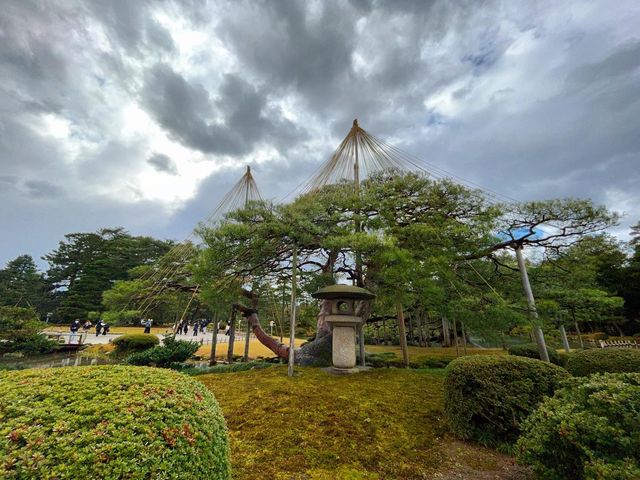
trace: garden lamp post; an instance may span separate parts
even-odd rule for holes
[[[332,331],[332,366],[330,370],[334,373],[343,374],[354,373],[358,371],[356,367],[356,330],[362,323],[362,317],[356,315],[355,308],[356,302],[375,298],[374,294],[363,288],[347,285],[332,285],[321,289],[311,295],[315,298],[330,301],[330,315],[325,316],[325,320],[329,325]]]

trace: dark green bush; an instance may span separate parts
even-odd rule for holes
[[[116,347],[116,352],[121,353],[126,353],[137,352],[152,348],[159,344],[159,338],[155,335],[140,333],[136,334],[127,334],[116,338],[112,342]]]
[[[508,348],[508,353],[511,355],[537,359],[538,359],[539,361],[540,357],[537,344],[533,343],[526,344],[514,345]],[[549,360],[553,363],[557,365],[563,366],[563,362],[559,354],[553,349],[546,349],[549,356]]]
[[[444,386],[445,412],[452,430],[459,438],[476,440],[483,444],[493,446],[514,443],[519,434],[521,422],[535,409],[545,396],[550,396],[569,375],[564,369],[549,363],[517,356],[487,355],[478,355],[459,358],[451,362],[447,368]]]
[[[398,358],[396,354],[392,352],[382,352],[378,353],[366,354],[366,365],[376,368],[404,368],[405,366],[402,360]],[[438,358],[424,357],[415,362],[410,362],[409,368],[445,368],[451,361],[451,359],[445,358]]]
[[[28,355],[47,353],[53,350],[57,343],[48,339],[39,333],[44,326],[38,319],[35,310],[31,308],[0,306],[0,353],[13,352],[21,352]]]
[[[428,357],[422,359],[418,362],[421,368],[445,368],[454,360],[449,358],[432,358]]]
[[[100,366],[51,369],[32,369],[0,373],[0,478],[7,479],[174,479],[229,479],[228,442],[224,420],[214,396],[199,382],[173,371],[127,366]]]
[[[183,362],[188,359],[199,349],[200,345],[195,342],[176,340],[170,336],[164,338],[164,345],[158,346],[136,353],[129,355],[124,361],[130,365],[153,366],[166,368],[172,364]]]
[[[516,449],[519,460],[531,465],[540,478],[552,480],[619,480],[640,478],[640,373],[624,373],[620,374],[600,374],[587,378],[575,379],[557,391],[553,398],[547,399],[522,425],[523,434],[517,443]]]
[[[570,354],[565,368],[574,376],[586,376],[595,373],[607,373],[640,372],[640,349],[590,349],[572,353]]]
[[[390,363],[398,361],[398,358],[395,353],[391,352],[382,352],[378,353],[365,354],[366,365],[371,366],[375,368],[383,368],[388,367]]]

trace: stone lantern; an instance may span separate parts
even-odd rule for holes
[[[332,366],[331,371],[335,373],[357,373],[355,344],[356,338],[356,328],[362,324],[362,317],[356,316],[355,309],[356,301],[369,300],[376,298],[374,294],[363,288],[347,285],[338,284],[325,287],[311,295],[315,298],[330,301],[330,315],[325,316],[325,321],[329,324],[332,331]]]

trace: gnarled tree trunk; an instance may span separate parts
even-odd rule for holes
[[[303,366],[326,366],[331,365],[332,349],[332,336],[330,325],[325,321],[326,316],[330,314],[330,301],[324,300],[321,305],[317,320],[317,328],[315,338],[295,350],[295,364]],[[234,306],[246,317],[252,331],[258,340],[280,358],[287,360],[289,353],[289,346],[279,341],[263,330],[260,324],[258,313],[255,309],[251,309],[238,304]],[[368,312],[368,302],[360,302],[356,310],[356,315],[362,316]]]

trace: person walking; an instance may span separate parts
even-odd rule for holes
[[[92,325],[93,324],[89,321],[91,320],[86,320],[82,327],[85,333],[89,333],[87,332],[91,329]]]
[[[109,331],[110,327],[111,326],[107,323],[103,322],[102,327],[102,335],[105,336],[106,336]]]
[[[73,343],[73,342],[77,336],[77,332],[78,332],[81,326],[81,324],[79,319],[75,319],[71,324],[70,328],[71,334],[69,339],[69,343]]]
[[[102,330],[102,321],[100,320],[98,320],[95,326],[96,336],[96,337],[100,335]]]
[[[199,322],[197,321],[194,322],[193,336],[197,336],[198,334]]]
[[[186,335],[187,335],[189,327],[188,323],[186,321],[184,324],[183,330],[183,334]]]
[[[152,319],[148,319],[145,321],[144,328],[144,332],[145,334],[149,334],[151,333]]]

